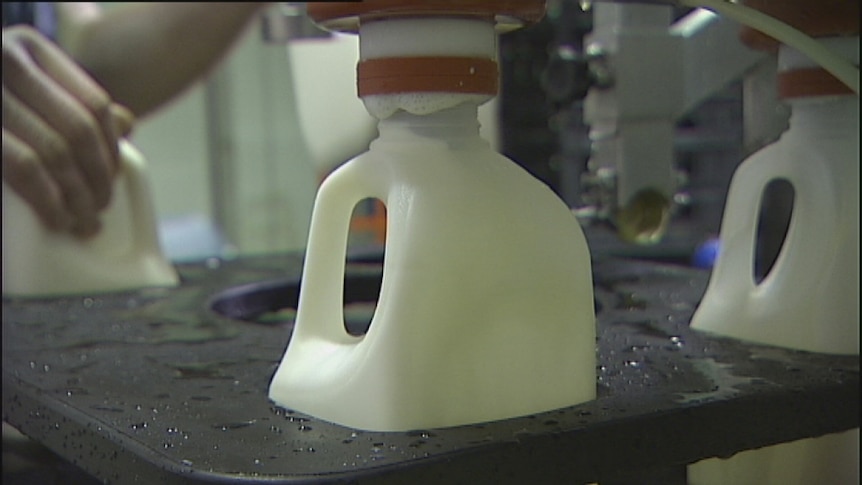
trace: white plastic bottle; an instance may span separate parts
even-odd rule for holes
[[[756,342],[816,352],[857,354],[859,350],[859,151],[859,108],[857,96],[793,100],[789,130],[776,143],[751,156],[737,170],[730,189],[720,234],[721,250],[706,293],[692,321],[692,327]],[[766,184],[775,179],[785,179],[793,185],[795,198],[791,223],[780,254],[768,276],[760,284],[755,283],[753,265],[759,202]]]
[[[815,352],[859,354],[859,97],[851,93],[843,95],[801,95],[785,99],[792,107],[789,128],[778,140],[745,160],[734,175],[728,195],[720,232],[721,250],[704,297],[692,320],[693,328],[756,342]],[[791,222],[780,253],[767,277],[757,285],[754,279],[754,248],[760,200],[766,185],[775,179],[784,179],[794,187],[794,200]],[[780,77],[814,64],[792,48],[782,46],[779,61]],[[858,37],[836,39],[828,44],[858,59],[859,51]]]
[[[480,136],[476,108],[490,97],[484,94],[442,92],[408,92],[363,96],[370,113],[379,118],[379,135],[367,152],[346,163],[324,181],[316,198],[301,285],[296,326],[282,361],[271,382],[269,397],[279,405],[343,425],[366,430],[393,431],[462,425],[526,415],[573,405],[595,398],[595,322],[590,257],[585,238],[571,211],[549,188],[512,161],[492,150]],[[480,20],[417,18],[364,23],[360,32],[363,60],[386,57],[439,55],[495,58],[494,25]],[[358,337],[345,332],[343,312],[343,287],[348,223],[355,203],[369,197],[381,199],[388,212],[382,287],[368,333]]]
[[[785,83],[792,112],[789,127],[779,140],[748,158],[738,169],[732,181],[720,233],[721,250],[705,294],[690,324],[698,330],[758,343],[814,352],[859,355],[859,96],[854,94],[822,94],[838,81],[817,80],[814,64],[797,51],[782,45],[779,58],[780,76],[790,79],[803,69],[802,79],[814,79],[796,86]],[[710,459],[688,467],[691,485],[736,483],[755,484],[859,483],[859,433],[859,429],[743,452],[727,460]],[[766,185],[774,179],[784,179],[794,187],[794,201],[790,226],[775,264],[763,282],[755,283],[753,265],[759,203]],[[859,38],[822,39],[830,47],[859,62]]]
[[[2,257],[3,295],[21,297],[51,297],[93,294],[150,287],[173,287],[180,281],[174,268],[164,256],[160,246],[144,156],[126,140],[120,143],[120,171],[116,179],[111,203],[102,215],[102,230],[91,239],[80,240],[70,235],[51,232],[44,227],[30,207],[7,186],[3,191],[3,228]]]

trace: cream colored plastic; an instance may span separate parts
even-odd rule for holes
[[[790,128],[778,141],[753,155],[739,167],[732,181],[721,229],[721,251],[703,299],[692,320],[692,328],[751,341],[809,351],[842,354],[859,354],[859,108],[857,96],[838,98],[814,98],[793,102]],[[793,185],[795,197],[791,224],[778,259],[767,277],[758,285],[753,280],[753,259],[759,201],[766,184],[777,178],[784,178]]]
[[[859,354],[859,97],[855,96],[817,97],[793,100],[789,130],[775,143],[752,155],[738,168],[731,185],[721,229],[721,251],[702,302],[693,317],[691,326],[698,330],[764,344],[831,354]],[[844,432],[747,451],[726,459],[709,459],[689,466],[689,481],[692,485],[761,484],[859,483],[859,428]],[[792,183],[795,195],[791,225],[777,261],[766,278],[758,285],[753,280],[754,248],[759,202],[766,184],[779,177]]]
[[[478,135],[475,104],[466,104],[424,116],[400,112],[379,123],[380,136],[367,152],[343,165],[323,183],[316,200],[301,287],[295,330],[283,359],[271,383],[270,396],[277,404],[332,422],[359,429],[389,431],[460,425],[520,416],[577,404],[595,398],[595,324],[590,258],[582,230],[566,205],[546,186],[510,160],[493,151]],[[368,196],[382,200],[387,207],[387,235],[382,287],[368,334],[357,338],[345,332],[342,296],[349,220],[355,204]]]
[[[2,256],[3,296],[40,297],[92,294],[148,287],[177,285],[179,280],[174,268],[164,257],[159,242],[146,171],[146,163],[141,153],[124,139],[120,143],[121,171],[116,181],[112,201],[102,216],[103,229],[92,239],[81,241],[69,235],[50,232],[39,221],[28,205],[7,186],[3,191],[3,228]]]
[[[276,404],[328,421],[364,430],[395,431],[463,425],[532,414],[581,403],[595,397],[595,323],[590,256],[584,235],[571,211],[550,189],[512,161],[495,152],[479,135],[478,104],[490,97],[444,93],[415,96],[408,93],[362,99],[370,113],[378,119],[378,136],[369,149],[340,167],[321,184],[313,212],[294,331],[268,392]],[[496,57],[494,27],[485,22],[460,19],[406,19],[364,23],[360,31],[361,58],[435,55]],[[349,222],[355,205],[365,198],[377,198],[387,206],[387,230],[382,285],[370,328],[364,336],[348,335],[344,325],[343,288]]]
[[[852,485],[859,483],[859,455],[860,451],[859,428],[849,431],[795,441],[739,453],[728,459],[708,459],[688,467],[688,485],[726,485],[730,484],[751,485],[795,485],[828,484]]]

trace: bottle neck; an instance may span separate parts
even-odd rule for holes
[[[478,104],[466,102],[453,107],[426,114],[415,114],[401,110],[386,118],[382,119],[378,122],[378,128],[381,139],[398,139],[406,136],[424,138],[434,140],[449,140],[479,137]]]
[[[843,95],[841,96],[821,96],[796,98],[788,100],[791,110],[791,116],[789,120],[789,132],[802,133],[819,140],[845,140],[849,142],[855,139],[858,144],[859,116],[859,98],[855,95]]]
[[[779,49],[778,58],[778,81],[779,95],[791,108],[791,117],[789,121],[790,132],[821,140],[829,140],[833,142],[837,139],[858,140],[859,97],[849,88],[819,66],[816,62],[800,52],[783,44]],[[817,40],[833,52],[845,58],[848,62],[858,65],[859,59],[859,36],[840,36],[838,37],[822,37]]]

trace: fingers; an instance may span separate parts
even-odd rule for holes
[[[114,103],[112,103],[110,107],[112,118],[113,118],[114,128],[120,138],[127,137],[130,135],[136,120],[134,114],[127,107]]]
[[[57,231],[70,231],[74,221],[72,214],[65,210],[61,192],[29,146],[4,129],[2,136],[2,167],[4,179],[12,190],[34,209],[37,215],[48,228]]]
[[[3,176],[7,183],[32,206],[42,220],[51,228],[70,231],[77,235],[84,237],[95,234],[99,230],[98,210],[95,200],[73,159],[64,139],[11,93],[3,87],[3,132],[4,140],[3,163]],[[69,221],[57,223],[61,213]],[[10,143],[8,150],[4,143],[9,139]]]
[[[118,169],[119,159],[118,139],[129,134],[134,123],[134,115],[126,108],[112,102],[108,94],[60,49],[28,26],[3,29],[3,177],[14,191],[26,200],[50,229],[69,230],[80,236],[92,235],[99,230],[98,212],[106,207],[110,200],[113,177]]]
[[[98,208],[105,208],[110,198],[110,182],[117,165],[116,136],[110,110],[110,99],[105,92],[82,71],[78,66],[53,44],[27,30],[22,30],[20,36],[13,39],[8,49],[4,31],[3,73],[4,85],[67,141],[68,146],[94,197]]]

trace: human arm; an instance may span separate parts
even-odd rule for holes
[[[130,3],[108,8],[100,8],[91,3],[57,3],[60,21],[58,41],[118,102],[128,107],[139,117],[143,117],[175,97],[213,68],[248,25],[253,16],[269,4],[265,2],[189,3]]]

